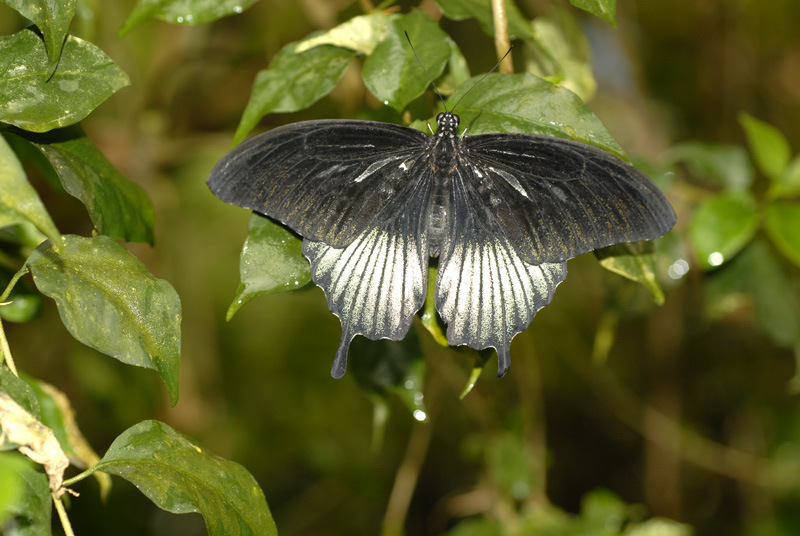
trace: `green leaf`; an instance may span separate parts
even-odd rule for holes
[[[120,173],[107,159],[78,126],[45,134],[25,136],[48,160],[57,173],[67,193],[79,199],[85,206],[98,233],[128,241],[153,243],[154,216],[152,203],[143,189]]]
[[[745,132],[750,149],[757,167],[766,176],[774,183],[779,183],[789,163],[790,157],[790,149],[789,144],[784,135],[772,125],[754,118],[743,111],[739,116],[739,121]]]
[[[40,418],[41,411],[38,400],[34,391],[26,382],[16,376],[4,364],[0,366],[0,391],[7,394],[26,411],[36,418]]]
[[[51,76],[45,45],[41,38],[29,28],[12,35],[0,37],[0,57],[5,58],[0,68],[0,120],[29,131],[42,132],[77,123],[119,89],[130,84],[126,74],[101,50],[92,44],[72,36],[67,36],[57,68]]]
[[[690,222],[688,232],[691,243],[700,264],[705,269],[711,269],[729,260],[739,252],[754,236],[759,224],[755,201],[748,192],[728,192],[716,196],[702,203],[695,212]]]
[[[776,344],[783,347],[793,348],[800,344],[800,300],[794,287],[779,260],[765,241],[757,238],[733,260],[715,273],[707,282],[705,292],[706,313],[712,318],[718,318],[746,307],[749,302],[756,322],[762,331]]]
[[[800,154],[790,162],[780,177],[778,182],[773,183],[769,193],[772,197],[794,197],[800,194]]]
[[[375,12],[365,15],[357,16],[335,27],[328,31],[302,41],[297,45],[295,52],[300,53],[320,45],[331,45],[352,50],[368,56],[373,52],[375,48],[385,37],[388,31],[388,25],[400,15],[381,12]]]
[[[655,303],[662,306],[665,300],[664,293],[656,278],[655,248],[652,242],[629,242],[614,245],[599,249],[594,252],[600,263],[604,268],[645,286],[649,289]]]
[[[767,205],[765,225],[766,230],[776,247],[789,259],[796,265],[800,267],[800,204],[784,201],[777,201]]]
[[[179,296],[168,282],[154,278],[139,260],[111,238],[100,236],[92,238],[66,235],[55,241],[48,241],[39,246],[27,261],[36,285],[41,292],[55,300],[63,322],[72,335],[82,343],[125,363],[157,370],[169,389],[172,404],[177,403],[180,356],[180,326],[181,314]]]
[[[255,80],[252,93],[234,137],[234,143],[241,141],[266,114],[293,112],[307,108],[330,92],[338,82],[355,54],[352,50],[327,45],[315,47],[300,53],[294,52],[299,43],[290,43],[282,48],[274,58],[268,68],[259,72]]]
[[[519,437],[507,432],[503,434],[496,434],[490,441],[486,448],[486,465],[490,476],[504,492],[508,494],[514,501],[523,501],[529,496],[532,490],[538,487],[538,483],[544,475],[540,472],[542,468],[535,467],[531,460],[539,459],[532,454],[526,442]]]
[[[169,23],[192,25],[208,23],[233,14],[239,14],[253,5],[258,0],[138,0],[133,10],[119,31],[120,36],[124,34],[148,19],[156,18]]]
[[[265,217],[253,213],[248,224],[248,233],[243,246],[240,259],[240,284],[236,295],[227,312],[226,319],[230,320],[243,305],[258,295],[274,293],[301,288],[311,281],[310,265],[302,253],[302,240],[280,225]]]
[[[445,17],[459,21],[473,18],[477,20],[482,30],[489,36],[494,36],[493,14],[490,0],[435,0]],[[512,39],[519,38],[529,40],[535,39],[534,35],[529,22],[522,14],[512,0],[506,0],[506,14],[508,22],[508,31]]]
[[[416,421],[424,422],[428,419],[423,392],[426,364],[416,331],[412,329],[404,339],[399,341],[385,340],[372,341],[362,337],[357,337],[353,340],[349,351],[351,371],[360,387],[374,404],[373,413],[373,434],[372,448],[376,451],[381,448],[391,410],[390,397],[396,395]]]
[[[532,23],[536,39],[525,43],[534,50],[533,58],[526,62],[526,71],[541,77],[550,77],[558,79],[558,84],[572,91],[584,101],[590,100],[596,91],[596,81],[592,73],[588,40],[569,11],[554,4],[546,16],[537,17]]]
[[[616,13],[616,0],[570,0],[570,3],[574,6],[590,13],[600,18],[612,26],[617,28]]]
[[[209,536],[247,535],[260,536],[277,535],[277,531],[262,491],[250,473],[240,465],[207,452],[167,425],[156,421],[144,421],[128,429],[116,438],[101,461],[90,469],[119,476],[132,483],[160,508],[176,514],[198,512],[204,517]]]
[[[372,53],[364,62],[362,74],[366,86],[376,98],[398,111],[403,111],[409,103],[424,93],[430,82],[420,63],[424,66],[432,78],[438,77],[444,70],[450,55],[447,36],[436,23],[421,11],[416,9],[394,20],[385,39],[380,42]],[[416,50],[419,60],[415,56],[403,32],[407,32]]]
[[[713,185],[729,190],[745,191],[749,189],[754,177],[754,170],[747,152],[743,147],[731,144],[716,144],[700,142],[687,142],[672,146],[665,157],[671,164],[684,163],[692,176],[708,181]]]
[[[530,74],[518,74],[512,75],[490,74],[481,83],[480,91],[469,92],[457,106],[462,126],[471,124],[470,134],[501,132],[517,132],[546,135],[567,138],[593,145],[626,159],[623,150],[612,138],[600,120],[573,92]],[[450,110],[480,78],[474,77],[461,85],[448,100]]]
[[[33,291],[26,288],[20,288],[19,282],[7,298],[5,304],[0,304],[0,319],[18,323],[23,323],[28,322],[37,316],[41,308],[41,295]],[[9,283],[10,279],[3,278],[0,273],[0,288],[4,288]]]
[[[51,72],[56,66],[62,52],[63,45],[76,10],[77,0],[0,0],[3,3],[14,9],[35,24],[41,31],[43,35],[49,60],[49,65]]]
[[[447,63],[447,69],[445,73],[437,82],[437,86],[440,92],[444,95],[450,95],[458,86],[471,77],[469,67],[459,47],[452,39],[448,38],[447,43],[450,50],[450,56]]]
[[[26,461],[24,457],[16,453],[6,452],[0,452],[0,527],[3,527],[11,513],[11,507],[22,498],[23,490],[23,484],[22,477],[19,473],[29,468],[30,464]]]
[[[51,526],[51,516],[52,504],[48,480],[45,475],[19,455],[10,453],[1,455],[6,458],[12,457],[23,461],[19,462],[15,461],[11,470],[15,472],[16,481],[19,486],[17,495],[6,508],[0,509],[0,518],[4,513],[13,519],[14,531],[5,533],[11,536],[48,536],[52,535]],[[10,526],[0,519],[0,527]],[[4,488],[1,476],[0,478],[0,489]]]
[[[48,237],[55,238],[59,236],[59,232],[34,188],[30,184],[19,161],[3,136],[0,136],[0,227],[29,222],[33,224]]]

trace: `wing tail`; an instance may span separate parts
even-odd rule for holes
[[[341,378],[345,373],[349,346],[354,336],[359,334],[373,340],[382,338],[400,340],[407,334],[415,313],[421,308],[424,301],[427,272],[427,250],[419,229],[419,213],[415,211],[402,214],[381,227],[365,231],[345,248],[334,248],[323,243],[305,240],[303,250],[311,263],[313,281],[325,291],[330,310],[341,320],[343,332],[332,370],[333,378]]]
[[[498,355],[498,376],[502,377],[508,372],[510,365],[509,349],[512,338],[528,326],[537,312],[551,301],[556,287],[567,276],[566,262],[534,264],[526,262],[510,241],[492,221],[482,217],[466,203],[466,198],[456,191],[452,233],[440,264],[436,288],[435,305],[441,317],[447,324],[447,338],[450,345],[467,345],[478,350],[494,346]]]

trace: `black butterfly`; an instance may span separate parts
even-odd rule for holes
[[[504,376],[510,367],[509,348],[512,338],[529,325],[537,311],[549,303],[558,284],[567,276],[566,260],[586,252],[620,242],[650,240],[665,234],[677,220],[673,209],[658,188],[638,170],[603,150],[578,142],[545,136],[520,134],[456,135],[459,117],[450,111],[437,115],[438,130],[434,136],[401,125],[357,120],[326,120],[299,122],[274,129],[240,144],[217,164],[207,181],[211,190],[222,200],[274,218],[304,237],[303,254],[310,260],[313,281],[324,290],[330,310],[341,319],[343,333],[332,369],[333,378],[344,376],[349,345],[357,333],[372,339],[403,339],[425,299],[429,257],[439,257],[434,305],[447,326],[448,343],[480,349],[495,347],[498,357],[498,376]]]

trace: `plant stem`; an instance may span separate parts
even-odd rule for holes
[[[9,345],[6,338],[1,319],[0,320],[0,356],[2,356],[13,374],[18,377],[19,375],[12,357]]]
[[[403,529],[409,508],[430,443],[433,433],[435,417],[439,406],[438,398],[442,391],[440,383],[435,375],[429,381],[425,398],[428,411],[428,422],[415,422],[411,432],[404,459],[398,469],[383,520],[382,536],[399,536],[403,534]]]
[[[506,9],[505,0],[491,0],[492,7],[496,54],[498,58],[503,58],[506,54],[499,67],[499,72],[509,74],[513,72],[513,64],[511,54],[506,55],[510,48],[510,42],[508,30],[508,23]]]
[[[69,520],[60,497],[57,497],[55,493],[51,493],[52,498],[57,511],[59,515],[60,520],[66,536],[75,536]]]
[[[2,319],[0,319],[0,355],[5,361],[13,374],[18,377],[19,375],[17,371],[3,327],[2,323]],[[11,291],[19,279],[28,272],[27,266],[23,266],[20,270],[16,272],[9,282],[6,288],[0,296],[0,305],[10,295]]]

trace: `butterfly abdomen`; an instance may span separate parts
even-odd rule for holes
[[[427,235],[429,247],[429,253],[431,257],[438,257],[450,229],[451,223],[448,218],[451,206],[450,193],[450,179],[448,175],[438,170],[432,176],[431,192],[427,214]]]

